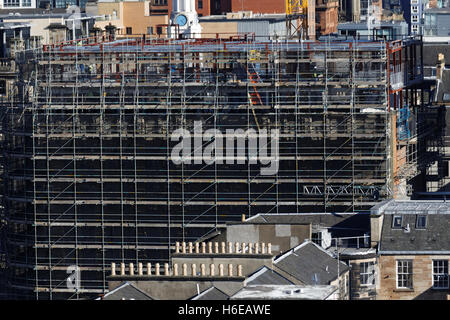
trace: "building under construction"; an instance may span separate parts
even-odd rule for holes
[[[194,241],[207,238],[228,222],[263,213],[334,212],[356,212],[366,210],[379,201],[406,193],[408,180],[417,173],[417,133],[416,108],[421,104],[422,60],[422,41],[413,37],[392,41],[338,41],[334,42],[284,41],[261,42],[249,35],[222,39],[150,39],[143,37],[117,39],[91,38],[16,53],[16,67],[20,78],[10,87],[9,102],[5,104],[2,128],[4,139],[3,154],[4,212],[7,223],[5,230],[9,287],[13,297],[45,299],[74,298],[105,293],[111,262],[168,262],[175,241]],[[181,128],[194,134],[197,121],[202,122],[202,130],[215,129],[227,136],[227,129],[279,130],[279,169],[274,175],[261,175],[261,165],[245,161],[234,163],[174,163],[171,152],[179,141],[172,140],[172,133]],[[73,288],[67,286],[68,266],[80,267],[81,287]]]

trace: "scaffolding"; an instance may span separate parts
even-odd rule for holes
[[[370,41],[315,42],[283,41],[260,42],[252,37],[241,36],[230,39],[198,39],[176,40],[135,37],[106,41],[88,38],[16,53],[16,64],[20,71],[14,103],[7,104],[3,125],[4,145],[4,203],[8,224],[7,242],[11,289],[17,296],[40,299],[73,298],[106,292],[110,262],[167,262],[176,241],[195,241],[224,227],[226,223],[261,213],[328,212],[358,212],[394,195],[396,172],[393,159],[401,147],[395,134],[398,93],[408,87],[407,80],[394,78],[397,66],[392,58],[398,50],[421,45],[420,39],[412,38],[392,42]],[[176,143],[170,136],[177,128],[195,132],[195,121],[201,121],[203,130],[215,129],[227,136],[227,129],[279,130],[279,171],[270,177],[261,175],[260,166],[246,161],[237,164],[173,163],[171,153]],[[77,265],[81,272],[81,288],[70,289],[66,287],[67,266]],[[412,73],[404,68],[405,79]],[[202,149],[212,142],[204,140]],[[404,140],[412,143],[413,134]],[[415,61],[414,70],[421,64]]]

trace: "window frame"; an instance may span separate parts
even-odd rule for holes
[[[413,270],[413,260],[411,259],[400,259],[396,260],[396,288],[399,289],[407,289],[411,290],[414,288],[413,275],[414,275]],[[399,272],[399,269],[401,263],[401,269],[407,268],[407,272],[401,271],[403,272]],[[409,282],[411,286],[403,286],[403,284],[407,284]],[[409,281],[406,277],[410,277]],[[400,276],[402,276],[402,278],[400,281]],[[402,284],[400,287],[400,282],[402,282]],[[404,265],[402,264],[406,264],[406,266]]]
[[[359,264],[360,270],[359,274],[360,276],[360,285],[363,286],[371,286],[375,284],[375,263],[372,261],[368,261],[364,262],[360,262]],[[366,279],[363,284],[362,278]],[[361,272],[363,271],[363,268],[365,272]],[[366,265],[365,266],[365,267],[362,266]]]
[[[432,289],[441,290],[445,290],[449,289],[450,285],[449,276],[449,260],[443,259],[433,259],[432,262]],[[441,275],[445,275],[447,279],[446,280],[446,286],[435,286],[435,276],[443,276]],[[437,262],[442,262],[447,265],[445,266],[446,265],[438,266],[437,267],[437,268],[441,268],[445,271],[445,267],[447,272],[435,273],[435,263]]]
[[[427,215],[419,214],[418,214],[416,218],[416,229],[422,229],[422,230],[427,228]],[[420,218],[424,218],[425,224],[424,222],[424,226],[419,226],[419,224]]]
[[[402,229],[403,221],[403,216],[401,215],[393,215],[392,220],[392,229]],[[396,226],[395,222],[396,220],[396,218],[400,218],[400,226]]]

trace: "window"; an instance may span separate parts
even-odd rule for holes
[[[147,34],[152,35],[153,33],[153,27],[147,27]]]
[[[315,232],[313,233],[312,234],[312,242],[320,246],[322,246],[322,233],[320,232]]]
[[[374,275],[375,271],[374,266],[374,262],[363,262],[361,263],[360,264],[360,284],[363,285],[374,285],[375,283],[375,279]]]
[[[395,216],[394,214],[392,224],[392,228],[399,229],[402,227],[402,216]]]
[[[7,92],[6,85],[6,80],[0,80],[0,95],[6,95],[6,90]]]
[[[419,11],[418,6],[411,6],[411,12],[414,14],[418,14]]]
[[[444,289],[445,289],[449,288],[449,284],[448,265],[448,260],[434,260],[433,263],[433,288]]]
[[[22,6],[25,7],[31,7],[31,0],[22,0]]]
[[[416,221],[416,228],[419,229],[425,229],[426,227],[427,220],[427,216],[423,215],[418,215]]]
[[[198,0],[198,9],[203,9],[203,0]]]
[[[411,28],[412,33],[418,33],[418,25],[412,25]]]
[[[127,35],[131,35],[132,33],[132,27],[126,27],[126,33]]]
[[[412,23],[418,23],[419,22],[419,18],[418,15],[412,15],[411,18]]]
[[[413,287],[413,267],[412,260],[398,260],[397,263],[397,288],[403,288],[412,289]]]
[[[20,7],[20,0],[6,0],[4,1],[4,5],[5,9],[7,7]]]

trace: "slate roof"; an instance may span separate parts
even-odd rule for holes
[[[276,259],[273,263],[276,267],[307,285],[328,285],[329,283],[337,278],[338,261],[330,253],[312,242],[308,240]],[[347,265],[341,261],[339,263],[339,273],[341,274],[345,272],[349,269]]]
[[[248,277],[245,282],[245,285],[293,285],[293,283],[275,271],[265,266]]]
[[[149,295],[131,283],[125,282],[113,290],[103,296],[102,300],[153,300]]]
[[[378,214],[384,213],[379,250],[379,254],[450,254],[450,202],[424,200],[426,201],[391,201],[385,204],[385,206],[378,209]],[[425,228],[417,228],[417,215],[426,215],[426,224]],[[393,228],[393,218],[398,215],[402,217],[402,221],[401,228]]]
[[[246,220],[245,223],[264,224],[307,224],[309,223],[329,228],[333,238],[334,237],[345,237],[360,236],[366,233],[370,232],[370,215],[365,213],[343,213],[338,214],[334,213],[321,213],[309,214],[297,213],[295,214],[259,214]]]
[[[450,92],[450,69],[445,68],[442,73],[442,77],[438,84],[437,89],[437,102],[450,102],[450,100],[448,96]]]
[[[448,44],[424,44],[423,49],[423,60],[424,66],[430,66],[435,67],[438,61],[438,55],[439,53],[443,53],[446,61],[446,63],[450,63],[450,45]]]
[[[199,294],[199,295],[194,296],[191,300],[228,300],[229,296],[217,288],[213,286]]]

